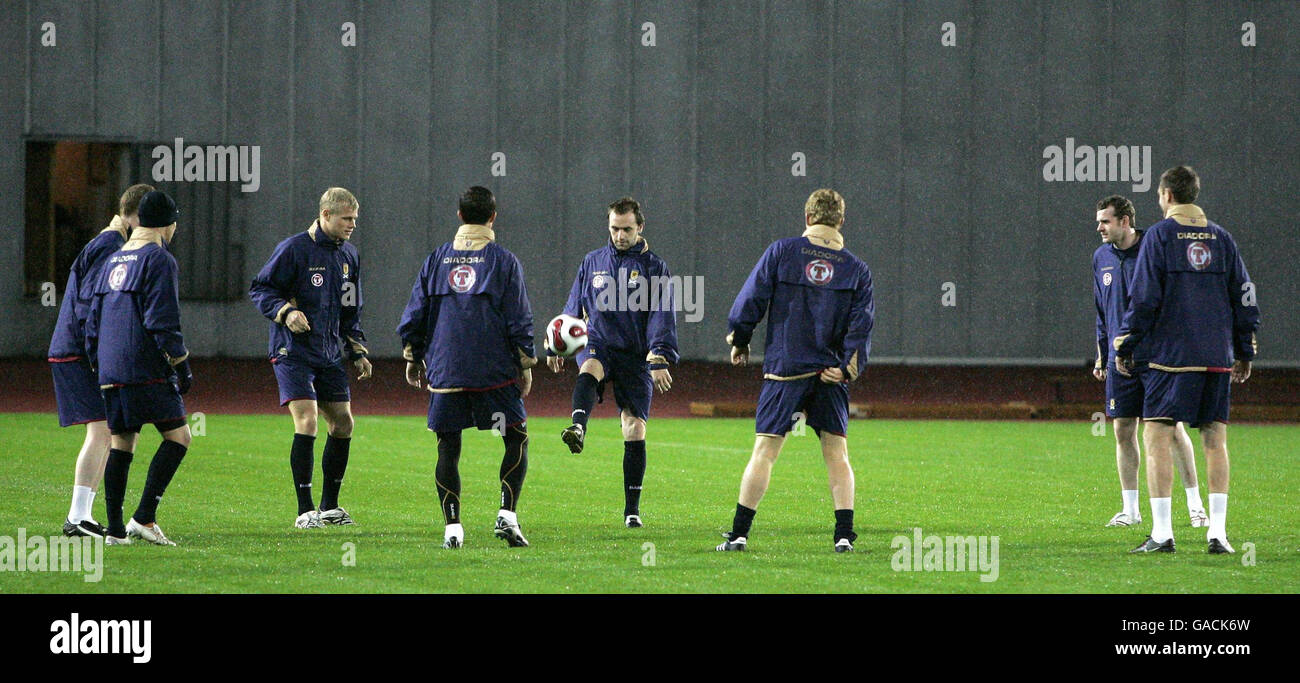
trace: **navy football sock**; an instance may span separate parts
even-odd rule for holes
[[[741,537],[748,537],[753,519],[756,513],[756,509],[752,509],[744,506],[738,503],[736,508],[731,535],[732,540]]]
[[[836,521],[834,533],[834,537],[836,541],[842,538],[847,538],[852,542],[857,537],[853,532],[854,509],[838,509],[834,511]]]
[[[130,466],[134,455],[128,451],[116,449],[111,449],[105,466],[104,483],[107,528],[110,535],[119,538],[124,538],[126,534],[123,516],[123,507]]]
[[[625,441],[625,449],[623,461],[623,470],[625,494],[625,506],[624,515],[639,515],[639,504],[646,466],[646,444],[644,440]]]
[[[592,373],[583,372],[579,374],[574,390],[572,400],[572,415],[573,423],[581,425],[585,430],[591,411],[595,406],[598,382]]]
[[[336,437],[328,434],[322,455],[322,467],[324,479],[320,507],[321,511],[334,509],[338,507],[338,497],[348,463],[351,438],[347,437]]]
[[[187,447],[177,442],[164,439],[159,446],[150,464],[140,503],[133,517],[137,522],[147,525],[155,522],[157,507],[163,496],[167,487],[178,469],[187,451]]]
[[[515,511],[527,471],[527,442],[528,438],[526,430],[522,425],[510,426],[503,438],[505,445],[505,452],[500,470],[501,492],[501,509]]]
[[[298,514],[301,515],[315,509],[311,490],[314,460],[314,448],[315,436],[300,434],[295,433],[291,450],[290,463],[298,504]]]
[[[461,485],[458,464],[461,453],[462,441],[460,431],[449,431],[445,432],[437,432],[437,446],[438,458],[435,471],[435,480],[440,504],[446,524],[455,524],[460,522],[460,495]]]

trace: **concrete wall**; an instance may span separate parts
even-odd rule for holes
[[[897,358],[1081,360],[1093,353],[1089,256],[1096,245],[1093,204],[1114,191],[1134,198],[1142,225],[1157,218],[1154,178],[1167,166],[1189,162],[1203,174],[1202,207],[1237,236],[1260,293],[1262,360],[1300,363],[1297,264],[1300,252],[1291,224],[1300,211],[1295,189],[1300,80],[1300,2],[861,1],[701,2],[516,1],[476,2],[55,2],[31,0],[0,9],[0,184],[11,189],[0,203],[0,225],[22,226],[23,140],[37,136],[260,145],[261,187],[233,202],[244,240],[243,281],[252,277],[278,241],[312,221],[318,194],[328,185],[348,186],[362,201],[359,246],[365,275],[365,324],[376,354],[398,354],[394,327],[423,256],[455,231],[455,195],[469,184],[486,184],[499,195],[498,240],[522,258],[538,325],[559,309],[581,255],[605,242],[603,205],[627,192],[641,200],[648,216],[647,240],[678,274],[704,276],[704,319],[680,328],[683,356],[721,357],[727,309],[766,243],[800,231],[802,202],[813,188],[834,186],[848,198],[847,245],[874,268],[877,301],[876,356]],[[1135,193],[1128,182],[1044,182],[1043,149],[1070,137],[1079,144],[1151,146],[1152,189]],[[188,304],[183,312],[186,335],[199,355],[256,356],[265,351],[265,321],[244,301]],[[0,250],[1,355],[42,355],[57,312],[21,295],[21,249]],[[343,22],[356,24],[356,47],[341,45]],[[1242,46],[1242,23],[1254,22],[1257,46]],[[956,286],[957,306],[941,306],[944,282]],[[506,154],[506,176],[490,175],[495,152]],[[45,21],[55,23],[57,45],[41,46]],[[956,46],[941,45],[945,22],[954,24]],[[806,158],[806,176],[791,175],[795,153]],[[643,46],[644,22],[654,22],[655,46]]]

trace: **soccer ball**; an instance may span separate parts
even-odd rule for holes
[[[587,341],[587,326],[585,321],[565,314],[561,314],[552,319],[547,325],[545,340],[546,348],[552,351],[557,355],[563,357],[570,357],[586,347]]]

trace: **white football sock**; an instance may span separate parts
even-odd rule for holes
[[[463,543],[465,538],[462,524],[458,523],[446,525],[445,529],[444,538],[445,541],[453,537],[457,538]]]
[[[72,501],[68,518],[69,521],[75,524],[91,517],[92,504],[95,493],[93,489],[83,486],[74,486]]]
[[[1140,517],[1139,504],[1139,494],[1138,490],[1122,490],[1123,508],[1123,513],[1128,515],[1132,518]]]
[[[1207,540],[1216,538],[1226,542],[1226,518],[1228,499],[1228,493],[1209,493],[1209,500],[1209,525],[1207,535]]]
[[[1173,538],[1171,519],[1171,498],[1151,498],[1150,501],[1153,520],[1153,529],[1150,535],[1155,542],[1162,543]]]
[[[1185,488],[1187,499],[1187,504],[1189,512],[1199,511],[1203,511],[1204,507],[1199,492],[1199,486]]]
[[[498,517],[505,519],[506,522],[511,525],[518,525],[516,512],[503,509],[498,511]]]

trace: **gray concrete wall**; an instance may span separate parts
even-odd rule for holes
[[[829,2],[352,2],[28,2],[0,9],[0,184],[11,189],[0,205],[0,225],[22,226],[24,142],[29,136],[261,145],[261,187],[233,203],[244,241],[243,281],[251,278],[277,242],[311,222],[319,193],[330,184],[351,188],[363,203],[356,241],[362,256],[367,304],[364,321],[376,354],[398,355],[394,327],[423,255],[454,232],[456,194],[470,184],[486,184],[499,194],[499,242],[521,255],[539,324],[560,308],[580,257],[605,242],[603,205],[627,192],[641,200],[648,216],[647,240],[678,274],[705,277],[705,321],[680,328],[683,356],[721,357],[727,309],[767,242],[800,231],[802,202],[813,188],[832,185],[848,197],[847,245],[874,268],[877,300],[876,355],[895,358],[1081,360],[1091,355],[1092,317],[1089,258],[1096,245],[1092,204],[1113,191],[1133,197],[1143,225],[1157,218],[1156,191],[1133,192],[1127,182],[1044,182],[1042,150],[1052,144],[1152,146],[1152,174],[1183,161],[1203,175],[1202,207],[1237,236],[1260,293],[1262,360],[1300,364],[1296,266],[1300,250],[1291,225],[1300,211],[1295,189],[1300,81],[1300,3],[1035,1]],[[183,322],[194,353],[254,357],[265,351],[265,321],[244,301],[186,304]],[[0,250],[1,356],[42,354],[57,312],[21,295],[21,248]],[[341,45],[342,23],[357,25],[357,46]],[[56,25],[57,46],[41,46],[42,23]],[[1241,25],[1255,23],[1257,46],[1243,47]],[[490,175],[494,152],[506,154],[506,176]],[[957,306],[940,305],[945,281],[956,286]],[[956,27],[956,46],[940,44],[945,21]],[[806,176],[791,175],[794,153],[806,157]],[[642,45],[644,22],[654,22],[655,46]]]

